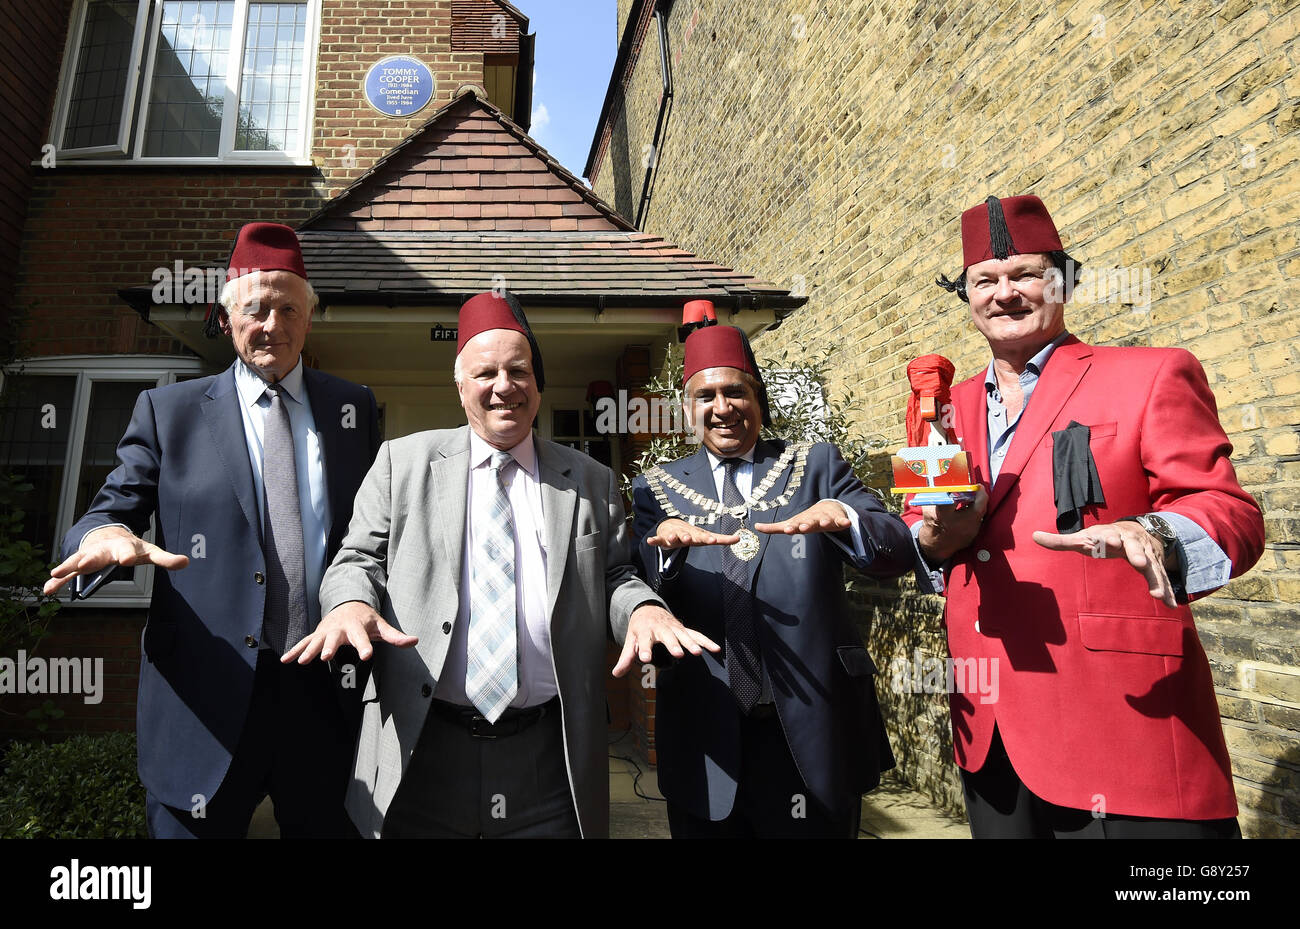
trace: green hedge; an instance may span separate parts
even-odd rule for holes
[[[146,838],[145,791],[136,774],[136,742],[134,734],[121,732],[94,736],[78,735],[62,742],[15,741],[5,750],[0,775],[0,838]]]

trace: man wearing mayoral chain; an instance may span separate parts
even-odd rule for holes
[[[857,834],[861,797],[894,763],[874,693],[875,668],[852,621],[844,589],[843,564],[876,576],[895,576],[909,569],[913,553],[906,529],[860,482],[833,445],[759,440],[760,427],[770,425],[767,392],[744,333],[735,327],[714,325],[693,331],[685,343],[685,408],[703,446],[695,455],[650,469],[633,483],[634,532],[648,579],[684,624],[725,645],[721,652],[683,656],[657,673],[657,773],[674,837],[851,837]]]

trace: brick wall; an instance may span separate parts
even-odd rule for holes
[[[35,172],[31,162],[41,157],[55,89],[58,62],[67,28],[71,0],[19,0],[0,6],[0,31],[6,52],[0,56],[0,129],[8,143],[0,151],[0,318],[10,315],[27,204]],[[7,357],[10,333],[5,325],[0,325],[0,358]]]
[[[1193,608],[1215,677],[1247,834],[1300,836],[1300,619],[1300,422],[1296,280],[1300,273],[1300,77],[1300,13],[1294,0],[1166,3],[963,4],[945,0],[916,7],[781,0],[760,4],[678,0],[669,17],[675,96],[645,229],[710,258],[810,295],[808,306],[759,342],[766,352],[801,341],[845,346],[830,388],[851,383],[864,399],[858,424],[882,449],[903,444],[904,365],[918,354],[935,350],[953,359],[962,378],[977,372],[988,356],[961,303],[930,282],[960,270],[958,213],[990,194],[1036,193],[1049,205],[1070,250],[1092,268],[1119,267],[1150,275],[1150,302],[1073,303],[1066,313],[1071,329],[1086,342],[1187,347],[1204,362],[1241,479],[1265,509],[1268,547],[1257,568]],[[660,94],[658,37],[652,32],[638,61],[608,150],[594,172],[594,190],[626,215],[633,215]],[[904,775],[944,804],[961,805],[941,698],[895,696],[881,680],[891,732]],[[901,589],[858,582],[862,629],[881,668],[895,657],[945,654],[937,601]]]
[[[370,0],[324,0],[321,15],[311,167],[269,169],[204,167],[148,169],[63,165],[39,171],[30,198],[15,292],[15,306],[30,317],[20,342],[25,356],[76,353],[178,353],[184,348],[143,321],[115,295],[118,288],[149,283],[155,267],[224,259],[238,226],[255,218],[297,224],[358,177],[448,101],[463,84],[483,84],[482,52],[452,49],[451,0],[394,0],[380,6]],[[381,58],[398,53],[420,57],[434,73],[437,92],[429,105],[410,118],[388,118],[369,107],[361,90],[366,70]],[[28,162],[40,157],[44,136],[34,136],[18,156]],[[59,53],[51,57],[51,74],[57,74]],[[40,113],[48,118],[53,96]]]

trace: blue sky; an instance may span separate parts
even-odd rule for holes
[[[532,136],[571,172],[581,177],[618,47],[616,0],[511,0],[529,20],[529,31],[536,34],[533,100]]]

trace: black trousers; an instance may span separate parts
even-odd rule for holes
[[[1213,820],[1175,820],[1107,814],[1058,806],[1041,799],[1028,790],[1014,770],[997,728],[984,766],[977,772],[960,771],[972,838],[1081,838],[1144,838],[1153,839],[1242,838],[1236,818]]]
[[[520,731],[494,738],[477,737],[461,723],[448,719],[431,707],[404,776],[389,807],[381,834],[383,838],[580,838],[580,832],[567,771],[559,700],[548,702],[540,719]],[[507,709],[497,725],[508,724],[521,713]]]
[[[847,814],[834,815],[824,810],[810,794],[793,758],[779,720],[773,710],[756,707],[753,715],[741,717],[741,768],[734,805],[727,819],[712,821],[695,816],[669,799],[667,810],[672,838],[856,838],[859,829],[861,810],[860,799],[856,798]]]
[[[359,836],[342,805],[352,766],[354,736],[347,729],[326,665],[320,663],[283,665],[270,650],[258,652],[253,692],[248,716],[229,769],[214,797],[196,799],[190,809],[179,809],[163,805],[152,793],[146,796],[146,814],[150,835],[155,838],[244,838],[257,805],[270,794],[282,838],[355,838]]]

